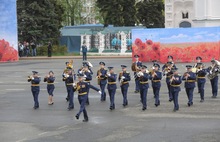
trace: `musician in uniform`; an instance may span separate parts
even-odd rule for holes
[[[212,90],[212,96],[213,94],[212,98],[216,98],[218,93],[218,74],[220,70],[219,68],[220,64],[218,61],[213,59],[214,60],[211,60],[212,65],[211,66],[207,68],[208,76],[206,76],[210,79]]]
[[[28,82],[31,82],[31,89],[34,100],[34,107],[32,108],[37,109],[39,108],[39,104],[38,97],[40,90],[40,85],[39,85],[41,80],[39,76],[38,77],[38,72],[36,71],[32,71],[33,75],[32,76],[28,76]]]
[[[97,72],[98,85],[100,85],[101,93],[101,101],[105,101],[106,99],[106,94],[105,89],[107,82],[107,69],[105,69],[105,63],[104,62],[100,62],[100,64],[99,62],[100,68]]]
[[[196,70],[197,68],[196,72],[197,78],[197,83],[200,95],[201,100],[200,101],[200,102],[204,102],[204,88],[206,81],[206,77],[205,77],[207,73],[206,69],[204,69],[204,64],[200,62],[201,63],[197,63]]]
[[[173,99],[172,96],[172,95],[170,91],[170,82],[169,84],[170,80],[172,73],[173,75],[172,70],[176,68],[175,64],[171,61],[170,60],[172,60],[172,55],[171,58],[169,55],[168,58],[169,61],[162,67],[163,76],[167,75],[166,76],[166,82],[168,90],[169,98],[170,103]]]
[[[80,70],[79,68],[78,73],[80,74],[84,74],[85,79],[85,83],[86,81],[89,85],[89,88],[87,94],[88,92],[88,96],[87,99],[86,104],[89,105],[89,92],[90,88],[100,93],[101,95],[101,93],[100,89],[99,89],[91,84],[92,76],[93,72],[92,71],[89,67],[89,65],[85,62],[84,61],[83,66]]]
[[[140,70],[141,65],[142,67],[142,63],[143,62],[139,61],[139,55],[134,55],[134,57],[136,61],[132,64],[133,68],[136,68],[131,70],[135,71],[134,72],[134,76],[136,76],[137,72],[141,71]],[[140,90],[140,84],[139,80],[135,77],[135,91],[133,92],[138,93]]]
[[[199,68],[201,64],[199,63],[202,63],[202,57],[198,56],[196,58],[196,62],[194,66],[192,67],[198,69]],[[200,93],[199,87],[199,83],[197,82],[198,89],[198,93]]]
[[[46,77],[45,75],[44,82],[47,82],[47,91],[49,95],[48,100],[48,105],[50,105],[54,104],[53,99],[53,92],[55,88],[54,83],[55,79],[53,71],[49,71],[48,75]]]
[[[149,86],[148,82],[149,76],[147,72],[146,73],[147,66],[143,65],[142,64],[141,71],[137,73],[137,78],[140,82],[140,93],[142,105],[143,105],[142,108],[143,111],[147,109],[147,94]]]
[[[109,73],[107,73],[108,79],[107,78],[108,82],[108,86],[107,87],[110,99],[110,108],[108,109],[112,110],[115,109],[115,102],[114,104],[115,95],[117,87],[116,82],[117,78],[117,74],[114,73],[114,68],[112,67],[108,67],[109,71]]]
[[[121,65],[122,70],[119,74],[118,80],[120,83],[121,91],[123,98],[123,105],[124,107],[128,105],[127,94],[129,85],[129,81],[131,80],[130,74],[127,70],[127,66],[125,65]]]
[[[70,110],[74,109],[74,94],[73,90],[74,76],[73,71],[72,73],[72,68],[69,67],[68,70],[69,71],[65,74],[63,74],[63,82],[64,80],[67,88],[69,103],[69,105],[67,109],[70,111]]]
[[[89,84],[83,80],[86,78],[84,78],[84,74],[77,74],[78,78],[78,80],[79,80],[77,84],[74,83],[73,85],[74,87],[74,91],[78,91],[78,100],[80,105],[80,109],[78,113],[77,113],[75,117],[77,118],[75,119],[79,119],[81,113],[83,112],[84,116],[84,118],[83,122],[88,122],[89,120],[88,115],[86,110],[86,106],[85,106],[87,99],[88,101],[88,96]]]
[[[176,69],[172,69],[173,75],[171,77],[170,82],[169,80],[170,86],[170,92],[171,92],[174,104],[174,108],[173,110],[174,112],[179,110],[179,106],[178,101],[179,92],[181,91],[180,85],[182,82],[181,75],[178,74],[178,68],[174,68]]]
[[[187,72],[185,73],[184,74],[182,78],[183,81],[184,79],[185,83],[185,88],[188,99],[188,103],[187,103],[189,107],[193,105],[193,93],[195,86],[196,78],[196,74],[192,72],[192,67],[191,65],[187,65],[186,68],[187,68]]]
[[[152,70],[153,69],[150,73],[150,75],[149,79],[151,80],[152,84],[153,92],[155,100],[155,105],[156,107],[160,105],[159,94],[161,85],[162,73],[159,71],[160,65],[156,63],[155,62],[153,66]]]

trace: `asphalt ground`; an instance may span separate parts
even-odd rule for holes
[[[187,106],[187,98],[183,83],[181,86],[181,91],[179,97],[180,110],[177,112],[173,112],[173,103],[168,101],[168,94],[164,77],[160,93],[161,106],[157,107],[154,106],[154,101],[152,92],[152,88],[149,88],[148,95],[148,109],[142,112],[139,94],[134,93],[134,78],[130,83],[128,95],[128,105],[125,109],[122,105],[122,96],[120,91],[119,83],[115,98],[116,108],[113,112],[109,110],[109,98],[107,94],[107,102],[100,102],[100,95],[96,92],[90,89],[90,104],[87,108],[89,119],[87,123],[82,122],[83,114],[78,121],[74,117],[79,109],[79,105],[76,92],[74,102],[76,108],[72,111],[67,111],[68,104],[65,99],[67,93],[61,75],[65,66],[65,62],[70,59],[55,59],[22,60],[18,62],[10,63],[0,63],[0,141],[3,142],[114,142],[144,142],[142,141],[150,142],[220,142],[220,97],[212,99],[210,82],[208,79],[205,88],[205,103],[200,103],[200,97],[195,87],[194,96],[194,104],[191,108]],[[30,88],[30,83],[27,82],[27,76],[30,75],[32,70],[36,70],[42,78],[46,75],[49,70],[54,70],[56,78],[54,96],[54,105],[50,106],[47,103],[48,95],[46,89],[46,84],[41,80],[41,89],[39,97],[40,107],[37,111],[33,109],[33,99]],[[114,66],[117,73],[121,71],[120,64],[128,65],[128,71],[130,71],[131,58],[95,58],[90,60],[94,66],[93,68],[94,74],[97,70],[99,61],[105,61],[107,66]],[[82,61],[81,59],[74,59],[74,68],[80,68]],[[175,65],[179,68],[182,75],[185,71],[185,63]],[[93,75],[92,85],[97,86],[97,81]],[[152,63],[146,63],[149,68]]]

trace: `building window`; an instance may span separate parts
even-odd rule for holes
[[[184,13],[183,11],[182,13],[182,19],[188,19],[189,17],[189,16],[188,12]]]

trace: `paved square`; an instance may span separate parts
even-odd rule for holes
[[[79,109],[79,105],[76,92],[74,97],[75,109],[72,111],[67,111],[68,104],[65,100],[66,94],[66,89],[61,75],[65,66],[65,62],[69,59],[50,59],[48,60],[24,60],[13,63],[0,63],[0,134],[1,142],[74,142],[135,142],[191,142],[220,142],[220,97],[212,99],[210,83],[208,79],[205,88],[205,103],[200,103],[200,97],[195,87],[194,96],[194,106],[189,108],[187,105],[187,97],[182,83],[179,99],[180,111],[173,113],[173,103],[168,101],[167,87],[163,78],[160,94],[161,105],[157,109],[154,105],[154,101],[152,92],[152,88],[149,88],[148,95],[148,110],[142,112],[141,107],[139,94],[134,94],[134,78],[130,83],[128,95],[128,107],[123,108],[122,103],[122,96],[120,92],[119,82],[115,100],[116,104],[116,108],[113,112],[109,110],[109,96],[106,102],[100,102],[100,95],[91,89],[90,94],[90,104],[87,108],[88,114],[90,119],[88,123],[82,123],[82,115],[79,120],[75,120],[75,116]],[[36,70],[42,78],[52,69],[55,73],[56,79],[54,97],[55,104],[52,107],[47,104],[48,95],[46,89],[46,84],[41,80],[41,89],[39,97],[40,109],[36,110],[32,110],[33,104],[33,98],[30,89],[30,83],[27,82],[27,76],[30,75],[32,70]],[[105,61],[107,66],[114,66],[117,73],[121,70],[120,65],[123,64],[127,65],[130,72],[131,59],[127,58],[118,58],[108,59],[92,59],[90,60],[94,66],[93,70],[95,75],[98,68],[99,61]],[[81,67],[82,59],[74,59],[74,66],[77,70]],[[182,75],[185,71],[185,63],[183,64],[176,64]],[[97,81],[94,74],[92,84],[97,86]],[[151,63],[145,63],[150,67]]]

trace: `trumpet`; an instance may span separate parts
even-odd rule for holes
[[[189,76],[189,72],[185,72],[183,75],[185,78],[187,82]]]
[[[144,75],[145,74],[141,71],[138,72],[138,73],[134,75],[135,80],[136,79]],[[147,71],[146,72],[147,74]]]

